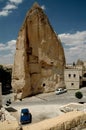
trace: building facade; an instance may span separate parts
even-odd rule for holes
[[[67,89],[79,89],[80,83],[80,70],[73,68],[75,69],[71,68],[73,69],[65,69],[64,73],[64,77],[65,83]]]

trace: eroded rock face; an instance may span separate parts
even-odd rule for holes
[[[54,91],[55,90],[55,86],[58,82],[58,75],[63,75],[63,72],[65,63],[65,59],[63,47],[62,48],[61,42],[58,37],[53,30],[46,15],[44,13],[40,6],[39,6],[36,2],[27,14],[24,23],[19,32],[18,38],[16,44],[16,50],[14,62],[13,73],[12,82],[12,86],[15,92],[17,93],[21,93],[22,98],[27,96],[39,93],[46,92]]]

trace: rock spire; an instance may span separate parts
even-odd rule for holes
[[[56,83],[57,85],[59,81],[59,78],[57,77],[62,77],[63,75],[65,63],[65,57],[63,48],[61,42],[51,26],[49,21],[47,17],[41,8],[36,2],[28,12],[26,16],[23,24],[19,32],[19,33],[16,44],[16,51],[14,61],[12,77],[12,86],[15,92],[16,94],[17,92],[17,98],[24,98],[24,97],[40,93],[46,92],[50,92],[55,90]]]

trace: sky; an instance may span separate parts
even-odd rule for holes
[[[0,0],[0,64],[13,64],[16,45],[16,40],[18,36],[18,33],[22,25],[27,12],[32,6],[34,2],[38,2],[38,3],[44,11],[48,18],[54,30],[58,35],[61,40],[64,50],[66,59],[66,63],[71,63],[75,62],[79,59],[86,61],[86,0]]]

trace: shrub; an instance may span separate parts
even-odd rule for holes
[[[75,97],[79,99],[81,99],[83,96],[82,92],[79,91],[75,93]]]

